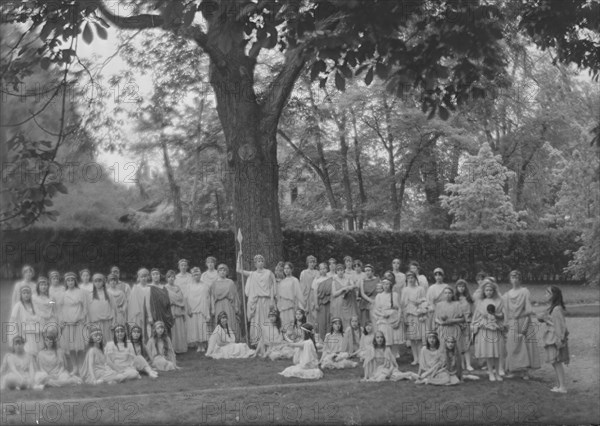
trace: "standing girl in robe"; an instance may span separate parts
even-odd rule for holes
[[[504,305],[503,300],[499,295],[497,285],[487,277],[480,295],[481,299],[477,301],[473,319],[475,350],[475,356],[478,358],[485,358],[490,381],[502,381],[500,374],[500,357],[503,350],[503,333]],[[494,375],[494,369],[495,367],[496,375]]]
[[[416,261],[411,261],[409,264],[409,271],[413,272],[417,278],[417,281],[418,285],[424,288],[425,292],[427,292],[429,285],[428,281],[426,276],[421,274],[420,271],[420,266],[418,262]]]
[[[166,274],[167,283],[166,288],[169,294],[170,306],[174,322],[174,324],[171,330],[171,335],[175,353],[183,353],[187,352],[188,346],[187,340],[186,311],[186,305],[184,296],[182,290],[175,284],[176,272],[170,269]]]
[[[187,297],[189,286],[193,283],[193,278],[190,272],[188,272],[189,262],[185,259],[180,259],[178,262],[178,267],[180,272],[176,275],[175,281],[175,285],[181,289],[187,304]],[[186,319],[186,339],[191,332],[191,323]]]
[[[330,332],[325,336],[324,345],[320,361],[321,368],[338,369],[349,368],[353,368],[357,366],[357,363],[348,359],[350,354],[344,350],[344,339],[343,324],[341,318],[333,318]]]
[[[229,268],[224,264],[220,264],[217,269],[219,276],[212,284],[211,301],[211,307],[213,314],[217,312],[225,312],[228,319],[228,327],[234,334],[236,341],[240,341],[240,323],[239,319],[240,305],[238,290],[234,282],[228,278]],[[220,323],[216,321],[217,326]]]
[[[176,364],[176,359],[171,340],[166,333],[165,326],[160,320],[154,323],[152,338],[151,336],[146,346],[147,352],[151,360],[151,366],[160,371],[169,371],[179,369]]]
[[[297,308],[304,309],[305,307],[302,302],[303,298],[300,286],[299,280],[292,275],[293,269],[293,265],[289,262],[285,262],[283,267],[284,277],[276,288],[277,307],[279,311],[284,331],[293,326],[293,324],[295,317],[295,312]]]
[[[151,269],[151,277],[152,281],[150,285],[150,313],[154,322],[159,321],[163,322],[168,336],[171,337],[171,329],[174,322],[171,310],[171,306],[169,294],[164,282],[161,282],[161,276],[160,271],[156,268]]]
[[[15,336],[23,336],[25,344],[24,349],[26,353],[35,356],[39,350],[38,344],[41,340],[41,333],[40,326],[41,322],[40,318],[36,313],[34,305],[32,301],[32,294],[30,286],[26,285],[21,287],[20,299],[15,305],[12,310],[9,321],[13,329],[13,333],[7,333],[8,337]]]
[[[393,291],[397,292],[400,299],[402,295],[402,291],[406,285],[406,275],[400,271],[401,263],[400,259],[396,258],[392,262],[392,272],[395,277],[395,283]]]
[[[59,271],[50,271],[49,276],[49,284],[50,282],[49,291],[49,297],[54,301],[57,306],[60,306],[60,300],[64,295],[66,288],[64,283],[61,283]],[[57,316],[59,311],[56,311]]]
[[[19,301],[21,297],[21,289],[26,286],[29,287],[32,293],[34,292],[36,287],[36,283],[33,279],[35,273],[33,267],[29,265],[24,265],[22,268],[22,279],[15,283],[13,292],[12,297],[11,310]]]
[[[374,318],[376,322],[376,330],[383,332],[386,339],[386,344],[391,347],[392,352],[395,357],[399,357],[399,345],[404,343],[404,331],[403,322],[401,318],[402,314],[398,294],[392,291],[390,280],[385,279],[382,281],[384,292],[376,295],[373,313]]]
[[[365,275],[360,283],[360,291],[361,299],[359,303],[360,317],[359,316],[360,321],[363,326],[368,322],[373,322],[373,318],[372,311],[374,307],[377,285],[380,281],[380,279],[374,276],[374,270],[372,265],[368,264],[364,267],[365,271]]]
[[[344,275],[344,268],[341,264],[336,266],[336,276],[333,277],[332,288],[331,316],[341,318],[344,323],[349,324],[352,317],[358,314],[356,310],[356,298],[353,285]]]
[[[437,326],[435,322],[435,310],[437,303],[438,303],[447,299],[444,295],[444,290],[449,286],[444,283],[444,271],[440,268],[435,268],[434,271],[435,283],[428,287],[426,296],[429,310],[427,320],[427,330],[436,330]]]
[[[473,371],[473,367],[471,365],[471,354],[470,348],[472,344],[472,334],[471,327],[474,308],[474,302],[469,291],[467,282],[461,279],[456,282],[455,295],[455,300],[457,301],[461,311],[465,320],[465,323],[461,324],[461,332],[460,341],[458,345],[461,349],[461,357],[463,360],[463,366],[468,371]]]
[[[84,362],[81,371],[81,377],[85,383],[95,385],[105,383],[110,385],[130,379],[135,379],[139,377],[138,371],[130,370],[126,370],[122,372],[118,372],[111,366],[107,357],[104,353],[104,337],[101,330],[97,328],[91,328],[91,334],[89,340],[89,348],[86,354]]]
[[[301,272],[299,280],[301,292],[303,297],[302,304],[305,308],[308,317],[307,320],[312,324],[316,323],[316,307],[312,305],[312,301],[313,297],[311,293],[313,281],[320,275],[318,270],[316,269],[317,259],[311,255],[306,258],[307,268]]]
[[[418,375],[412,372],[408,372],[404,373],[399,370],[398,365],[389,347],[386,343],[385,337],[383,332],[377,331],[373,342],[373,346],[367,349],[363,365],[364,373],[364,377],[362,381],[370,381],[379,382],[387,380],[396,381],[404,379],[410,380],[414,380],[418,379]]]
[[[119,267],[115,266],[112,266],[110,270],[110,274],[111,274],[116,278],[116,282],[117,282],[116,288],[122,291],[125,295],[126,303],[128,303],[131,292],[131,288],[129,284],[125,282],[120,280],[120,271]]]
[[[232,330],[229,329],[227,312],[221,311],[217,317],[216,322],[216,326],[210,338],[206,356],[215,359],[222,359],[245,358],[252,357],[255,355],[255,351],[250,349],[246,343],[236,343],[235,336]]]
[[[287,368],[279,374],[285,377],[297,377],[303,379],[319,379],[323,377],[323,372],[319,367],[319,362],[316,349],[313,325],[306,323],[300,327],[303,333],[302,340],[298,342],[289,345],[296,349],[293,358],[293,365]]]
[[[137,283],[133,286],[128,303],[128,324],[131,326],[135,324],[141,327],[143,331],[143,337],[144,341],[147,341],[151,332],[151,325],[152,321],[150,305],[150,288],[148,285],[148,281],[150,277],[149,271],[145,268],[140,268],[137,273]]]
[[[461,325],[465,323],[465,320],[459,305],[455,298],[453,289],[449,286],[444,289],[442,294],[445,299],[437,303],[434,314],[434,319],[439,338],[443,343],[448,337],[452,337],[457,341],[459,340],[462,332]],[[459,345],[458,350],[461,351],[462,349]]]
[[[362,278],[362,274],[357,273],[354,268],[354,259],[350,256],[344,256],[344,263],[345,267],[343,276],[347,279],[349,283],[352,287],[352,291],[351,295],[353,296],[348,299],[348,303],[350,303],[352,312],[354,312],[354,315],[359,315],[359,306],[358,308],[360,297],[360,285]]]
[[[337,276],[336,275],[337,260],[334,258],[330,258],[328,261],[328,276],[333,277]]]
[[[54,330],[50,330],[43,335],[44,347],[37,355],[37,362],[38,370],[44,374],[44,385],[52,387],[59,387],[73,385],[78,385],[82,384],[82,380],[73,374],[68,372],[66,356],[63,350],[58,347],[58,337]]]
[[[196,346],[197,352],[205,352],[207,348],[209,336],[209,324],[211,317],[211,285],[201,280],[201,275],[200,268],[194,267],[192,270],[193,281],[189,288],[187,298],[187,305],[188,321],[190,324],[188,337],[188,343]]]
[[[26,342],[23,337],[18,335],[13,338],[12,347],[12,351],[6,354],[0,366],[0,390],[18,390],[29,389],[40,390],[44,387],[41,383],[41,376],[36,373],[34,356],[26,353],[24,347]],[[31,292],[29,286],[20,289],[26,288]]]
[[[54,300],[49,297],[49,285],[48,280],[44,277],[39,277],[36,289],[36,294],[33,295],[32,300],[34,309],[40,321],[40,330],[42,334],[54,331],[54,333],[58,333],[59,329],[58,318],[56,312],[56,304]],[[40,350],[44,347],[44,342],[41,338],[37,348]]]
[[[529,290],[521,285],[521,273],[515,270],[511,272],[509,276],[512,287],[504,296],[506,324],[509,328],[506,340],[506,348],[507,352],[506,363],[506,370],[510,372],[506,377],[512,377],[515,371],[520,371],[524,380],[529,379],[529,371],[535,369],[539,369],[541,366],[538,344],[538,338],[536,334],[537,324],[534,324],[533,320],[535,316],[530,300],[530,295]]]
[[[118,277],[112,273],[107,276],[107,291],[110,298],[112,298],[115,308],[115,324],[125,324],[127,321],[127,307],[128,305],[126,293],[122,289],[118,287]]]
[[[321,342],[323,341],[330,327],[330,306],[332,286],[332,278],[328,276],[328,270],[326,262],[319,265],[319,270],[320,276],[316,278],[311,286],[312,290],[313,299],[312,303],[315,308],[315,313],[314,315],[317,319],[317,335]]]
[[[117,324],[113,330],[113,341],[108,341],[104,349],[104,352],[108,359],[109,365],[119,372],[126,372],[132,376],[136,376],[136,373],[143,372],[152,378],[158,378],[157,372],[153,370],[143,356],[136,354],[133,348],[133,344],[127,340],[126,327],[121,324]]]
[[[421,350],[422,343],[425,339],[426,335],[426,321],[427,317],[426,294],[424,288],[418,285],[416,276],[411,270],[406,273],[407,285],[403,290],[401,300],[401,305],[405,316],[406,330],[405,338],[410,342],[413,359],[412,365],[417,365]]]
[[[567,393],[564,368],[563,364],[569,364],[570,359],[568,347],[568,337],[569,333],[566,326],[565,313],[565,307],[561,290],[556,286],[550,286],[546,291],[546,297],[550,304],[548,310],[540,315],[538,320],[545,325],[543,337],[543,342],[546,355],[546,362],[551,363],[555,371],[558,383],[558,385],[551,389],[552,392],[563,393]]]
[[[268,318],[269,312],[271,308],[275,308],[275,275],[269,270],[264,268],[264,257],[259,254],[254,257],[256,271],[244,271],[241,264],[236,268],[243,274],[247,276],[245,291],[247,302],[247,318],[250,322],[250,330],[249,330],[251,345],[257,344],[260,339],[260,332],[262,325],[269,323]]]
[[[72,366],[74,375],[78,375],[79,369],[83,362],[85,355],[85,338],[87,334],[85,327],[88,314],[88,296],[85,292],[77,287],[76,274],[72,272],[67,272],[64,276],[67,288],[59,306],[59,318],[61,327],[60,338],[60,346],[69,356]]]
[[[91,275],[90,270],[86,268],[79,271],[80,281],[82,282],[78,283],[78,287],[82,290],[87,293],[91,293],[93,290],[94,286],[92,282],[90,281]]]
[[[218,272],[216,268],[217,262],[215,257],[209,256],[206,260],[206,265],[208,269],[201,275],[201,280],[208,283],[212,285],[219,277]]]
[[[97,273],[93,275],[92,281],[94,286],[92,293],[88,295],[88,325],[100,329],[104,338],[109,340],[112,333],[112,328],[115,324],[116,314],[116,306],[106,287],[106,280],[103,274]]]

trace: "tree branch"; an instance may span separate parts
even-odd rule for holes
[[[97,3],[99,11],[113,24],[118,28],[123,29],[144,29],[160,27],[164,25],[164,20],[161,15],[149,14],[143,14],[125,17],[120,16],[114,13],[105,6],[103,0],[98,0]],[[116,4],[120,4],[117,1]]]

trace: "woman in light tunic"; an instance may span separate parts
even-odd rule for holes
[[[72,272],[68,272],[64,275],[67,288],[59,306],[59,318],[61,326],[60,341],[60,347],[67,352],[73,367],[73,373],[77,375],[82,364],[85,353],[85,342],[88,335],[85,329],[85,325],[88,315],[88,300],[87,293],[77,287],[76,274]]]
[[[22,286],[20,298],[13,308],[10,316],[9,323],[11,327],[7,327],[7,337],[10,338],[14,336],[23,336],[25,344],[24,347],[25,352],[35,356],[40,349],[38,345],[41,340],[41,332],[40,327],[41,319],[36,313],[34,305],[32,301],[32,293],[29,286]]]
[[[206,260],[206,265],[208,269],[202,273],[201,278],[202,281],[207,282],[212,285],[214,281],[218,279],[219,276],[216,267],[217,266],[215,257],[209,256]]]
[[[114,303],[115,307],[115,324],[125,324],[127,321],[127,315],[128,299],[126,294],[118,285],[118,277],[112,273],[107,276],[107,291],[109,295],[112,299]]]
[[[79,275],[81,282],[77,286],[87,294],[87,292],[91,293],[93,291],[94,287],[93,282],[90,281],[91,275],[91,273],[89,269],[85,268],[85,269],[80,270]]]
[[[325,336],[324,345],[320,361],[321,368],[337,369],[352,368],[356,367],[359,364],[348,359],[350,354],[343,349],[345,349],[344,341],[343,324],[341,318],[333,318],[331,324],[331,331]]]
[[[30,389],[39,390],[43,389],[42,379],[46,374],[39,374],[36,370],[34,355],[26,353],[24,347],[26,343],[22,336],[14,336],[12,344],[12,351],[5,355],[0,366],[0,390],[17,390]]]
[[[188,343],[196,346],[198,352],[205,352],[207,348],[209,336],[209,324],[211,317],[211,284],[201,280],[200,268],[194,267],[192,270],[193,281],[188,290],[187,298],[188,320],[191,324],[188,329],[189,333],[187,337]]]
[[[533,320],[535,316],[530,300],[530,293],[528,289],[521,286],[521,272],[514,270],[509,275],[512,287],[509,291],[504,294],[506,322],[508,326],[508,332],[506,340],[506,348],[507,352],[506,361],[506,369],[509,373],[506,377],[512,377],[515,371],[520,371],[523,379],[527,380],[529,377],[529,371],[535,369],[539,369],[541,366],[540,356],[538,344],[537,327]]]
[[[308,317],[308,321],[312,324],[316,323],[316,307],[313,306],[312,285],[315,279],[320,275],[318,269],[316,269],[317,261],[316,257],[311,255],[306,258],[307,268],[301,272],[299,279],[301,291],[303,296],[303,305]]]
[[[360,322],[363,326],[368,322],[374,323],[372,312],[374,305],[377,285],[380,281],[379,278],[374,276],[374,269],[372,265],[368,264],[364,266],[365,271],[365,275],[360,282],[360,291],[361,299],[359,303],[360,317]]]
[[[139,378],[139,374],[134,370],[129,369],[121,372],[117,371],[111,366],[107,357],[103,352],[104,346],[104,338],[101,330],[97,328],[93,328],[90,335],[89,346],[81,371],[81,377],[85,383],[94,385],[104,383],[113,384],[127,380]]]
[[[255,355],[255,351],[250,349],[245,343],[236,343],[234,333],[228,328],[228,317],[226,312],[221,311],[217,317],[217,325],[209,340],[209,344],[206,356],[216,359],[222,359],[245,358],[251,357]]]
[[[36,293],[33,295],[32,300],[36,315],[40,318],[40,330],[42,334],[50,332],[58,333],[60,328],[56,311],[56,304],[54,299],[50,298],[49,293],[49,285],[48,280],[44,277],[39,277],[36,289]],[[44,347],[44,339],[39,339],[38,348],[41,351]]]
[[[289,262],[285,262],[283,267],[284,275],[284,279],[280,282],[276,288],[276,293],[277,307],[280,312],[280,315],[284,332],[293,325],[295,315],[295,311],[297,308],[304,309],[303,301],[303,297],[300,286],[299,280],[292,275],[293,265]]]
[[[237,266],[239,271],[248,277],[246,283],[245,292],[247,299],[247,317],[250,322],[250,336],[251,344],[257,344],[261,338],[260,333],[262,325],[269,324],[268,316],[271,309],[275,307],[275,275],[269,270],[264,268],[264,257],[259,254],[254,257],[256,271],[247,271],[243,270],[241,265]]]
[[[416,380],[419,376],[412,372],[401,372],[395,359],[389,347],[386,343],[385,337],[383,331],[377,331],[374,338],[373,345],[367,349],[363,365],[364,373],[363,381],[370,381],[379,382],[387,380],[394,381],[405,380]]]
[[[319,367],[319,360],[317,354],[314,336],[314,330],[311,324],[306,323],[301,326],[303,333],[303,339],[299,342],[290,344],[295,350],[293,358],[293,365],[287,368],[279,374],[285,377],[296,377],[304,379],[319,379],[323,377],[323,372]]]
[[[44,334],[44,348],[37,354],[37,360],[38,370],[44,374],[44,385],[52,387],[58,387],[82,384],[82,380],[73,374],[68,372],[66,356],[63,350],[58,347],[58,335],[51,330]]]
[[[137,355],[134,350],[133,345],[127,338],[125,325],[119,324],[115,326],[113,333],[113,340],[108,342],[104,348],[104,352],[110,362],[110,364],[116,371],[123,372],[127,371],[130,375],[134,376],[134,372],[143,372],[152,378],[158,377],[156,371],[152,369],[142,355]]]
[[[134,285],[130,295],[127,313],[128,311],[128,323],[130,326],[135,324],[141,327],[143,331],[143,337],[144,341],[147,341],[151,332],[151,325],[152,321],[150,303],[150,288],[148,284],[150,273],[147,268],[140,268],[137,273],[137,283]]]
[[[99,328],[101,330],[106,344],[106,339],[109,339],[112,334],[112,328],[115,324],[116,314],[116,306],[106,287],[106,280],[103,274],[97,273],[93,275],[92,281],[94,288],[91,294],[88,294],[88,326]]]
[[[344,276],[344,266],[339,263],[336,267],[336,275],[333,279],[332,286],[331,317],[340,317],[344,324],[349,324],[352,317],[358,314],[356,307],[356,298],[353,285],[348,278]]]
[[[407,282],[407,286],[403,289],[401,299],[401,305],[405,316],[406,330],[405,340],[410,341],[413,358],[411,365],[417,365],[419,359],[422,343],[425,339],[426,333],[427,306],[425,289],[417,284],[417,280],[416,276],[412,271],[408,271],[406,275]]]
[[[49,290],[49,297],[54,300],[55,304],[59,306],[61,302],[61,299],[64,295],[66,288],[65,283],[61,283],[60,279],[60,275],[58,271],[50,271],[48,276],[50,285]],[[58,310],[56,313],[58,314]]]
[[[175,353],[186,353],[188,348],[187,337],[186,312],[186,302],[182,290],[175,284],[176,272],[170,269],[166,274],[167,283],[166,288],[169,295],[171,311],[174,320],[174,324],[171,330],[171,335]]]
[[[165,325],[160,320],[154,323],[152,336],[148,341],[146,348],[148,354],[150,358],[152,367],[160,371],[169,371],[179,369],[176,364],[176,357],[171,340],[166,333]]]
[[[239,321],[240,303],[238,290],[234,282],[227,277],[229,270],[226,264],[220,264],[217,269],[219,276],[212,284],[212,312],[215,313],[225,312],[228,319],[228,327],[234,334],[236,341],[240,341],[240,326]],[[220,323],[216,321],[217,326]]]
[[[395,357],[399,357],[399,345],[404,343],[404,331],[401,308],[399,300],[398,294],[392,291],[390,280],[386,279],[382,281],[384,292],[376,295],[374,305],[373,316],[376,323],[376,330],[383,332],[386,339],[386,344],[391,347],[392,353]]]
[[[312,285],[313,305],[316,311],[314,315],[317,319],[317,336],[321,343],[323,341],[330,327],[330,309],[332,285],[332,278],[328,274],[328,268],[326,263],[321,263],[319,266],[319,270],[320,276],[315,279]]]
[[[465,319],[459,304],[458,302],[454,300],[454,291],[450,286],[445,288],[443,294],[446,299],[437,303],[434,314],[434,320],[437,327],[438,336],[443,343],[450,337],[452,337],[458,342],[463,342],[460,338],[462,331],[461,325],[465,323]],[[460,343],[457,345],[459,351],[462,350]]]

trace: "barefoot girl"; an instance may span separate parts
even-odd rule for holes
[[[157,370],[162,371],[169,371],[179,369],[176,364],[176,358],[171,341],[166,332],[165,325],[160,320],[154,323],[152,336],[147,343],[146,348],[148,354],[151,360],[151,366]]]
[[[303,333],[303,339],[299,342],[290,344],[296,349],[293,358],[293,366],[288,367],[283,371],[279,373],[285,377],[297,377],[303,379],[319,379],[323,377],[323,371],[318,367],[319,363],[316,348],[314,328],[311,324],[306,323],[301,326]]]
[[[363,381],[370,381],[379,382],[387,380],[396,381],[404,379],[411,380],[416,380],[419,376],[412,372],[403,373],[398,369],[398,365],[389,347],[386,343],[385,337],[383,331],[376,331],[374,337],[373,346],[368,349],[363,363],[364,375]]]
[[[60,346],[69,356],[74,374],[78,375],[79,369],[85,356],[85,339],[86,335],[85,325],[88,313],[88,296],[83,290],[79,289],[76,279],[76,274],[72,272],[67,272],[64,277],[67,288],[59,306],[59,318],[61,327],[60,340]]]
[[[392,284],[387,278],[382,281],[384,292],[379,294],[375,298],[375,302],[373,316],[376,322],[376,330],[383,332],[386,339],[386,344],[391,347],[392,352],[395,357],[399,357],[399,345],[404,343],[404,331],[403,322],[401,318],[402,314],[398,294],[392,291]]]
[[[486,360],[488,374],[490,381],[502,381],[500,374],[500,357],[503,350],[503,332],[504,304],[502,299],[499,295],[497,285],[487,277],[482,287],[481,295],[482,299],[477,302],[473,320],[475,338],[475,357]],[[494,367],[496,373],[494,376]]]
[[[569,364],[568,337],[569,333],[566,326],[565,315],[565,307],[561,290],[556,286],[550,286],[546,291],[546,296],[550,306],[547,311],[540,315],[539,319],[545,326],[543,337],[543,342],[546,355],[546,361],[552,364],[556,374],[558,385],[551,389],[552,392],[563,393],[567,392],[565,379],[564,364]]]
[[[349,360],[349,353],[344,350],[344,341],[343,324],[341,318],[333,318],[332,320],[330,333],[327,334],[325,338],[323,350],[320,361],[321,368],[338,369],[349,368],[353,368],[359,365],[355,362]]]

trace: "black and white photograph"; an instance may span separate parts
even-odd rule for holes
[[[0,425],[189,425],[400,424],[446,425],[599,424],[600,413],[600,0],[1,0],[0,5]]]

